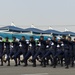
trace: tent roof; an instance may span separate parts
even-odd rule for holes
[[[75,33],[70,31],[66,31],[61,33],[64,35],[69,35],[69,34],[74,36],[75,34]]]
[[[1,27],[0,30],[6,30],[16,32],[22,32],[23,30],[24,29],[14,26],[4,26],[6,27]]]
[[[62,32],[55,30],[50,29],[43,31],[43,34],[52,34],[50,33],[60,35],[61,33]]]
[[[38,33],[42,33],[42,30],[35,28],[28,28],[24,29],[24,32],[29,32]]]

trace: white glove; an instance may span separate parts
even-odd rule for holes
[[[19,47],[22,47],[22,44],[20,43]]]
[[[61,47],[59,46],[61,45],[57,45],[57,48]]]
[[[51,40],[49,37],[48,40]]]
[[[13,48],[12,44],[10,47]]]
[[[46,47],[47,48],[49,48],[48,44]]]
[[[29,41],[25,42],[28,44],[29,44]]]
[[[61,45],[62,46],[64,46],[63,42]]]
[[[0,40],[1,43],[3,41],[1,40]]]
[[[39,46],[41,46],[40,42],[38,45]]]
[[[29,46],[32,47],[32,44],[30,42]]]
[[[7,54],[5,54],[5,59],[7,59]]]
[[[6,46],[3,47],[6,48]]]
[[[51,45],[53,46],[54,45],[53,41]]]

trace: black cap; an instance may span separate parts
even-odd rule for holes
[[[2,39],[2,37],[0,36],[1,41]]]
[[[40,36],[40,38],[44,38],[44,36]]]
[[[7,36],[6,39],[9,39]]]
[[[67,37],[71,39],[71,37],[69,36]]]
[[[25,36],[22,36],[22,38],[25,38]]]
[[[33,38],[33,36],[30,36],[30,38]]]
[[[56,36],[54,35],[53,36],[56,40]]]
[[[14,35],[12,38],[16,39],[16,37]]]
[[[64,37],[66,37],[66,35],[61,36]]]

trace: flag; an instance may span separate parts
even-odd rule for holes
[[[33,23],[31,26],[31,28],[36,28]]]
[[[65,31],[69,31],[66,27],[65,30]]]
[[[11,26],[15,26],[14,22],[11,22]]]
[[[49,29],[53,29],[50,25],[49,28]]]

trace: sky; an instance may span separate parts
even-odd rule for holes
[[[16,26],[24,28],[29,27],[30,27],[33,23],[35,27],[42,29],[48,29],[49,26],[53,27],[55,29],[63,31],[65,27],[70,30],[73,31],[75,31],[74,29],[75,25],[75,0],[0,0],[0,26],[4,26],[9,25],[12,23],[10,22],[14,22],[14,23]]]

